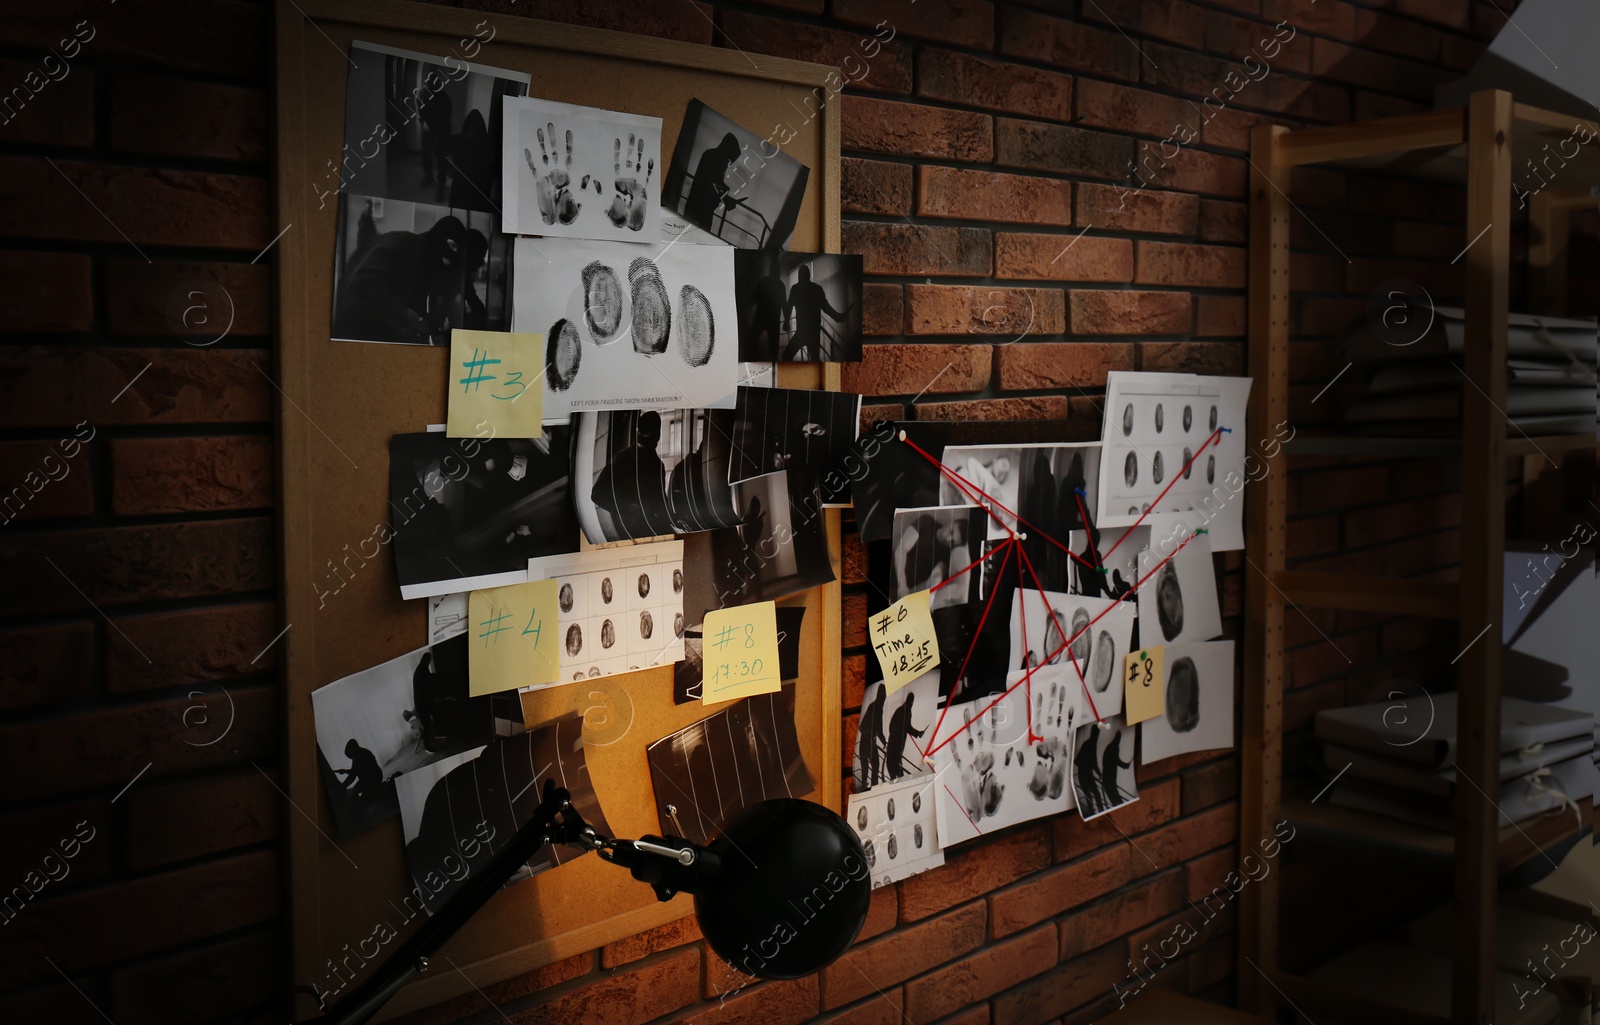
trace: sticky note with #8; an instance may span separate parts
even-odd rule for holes
[[[779,691],[781,687],[775,605],[772,600],[748,605],[709,611],[705,616],[702,631],[703,669],[702,702],[707,704],[759,694]]]
[[[468,598],[469,694],[475,696],[555,682],[559,679],[558,628],[558,583],[554,580],[543,580],[472,591]]]
[[[925,589],[911,594],[869,618],[869,639],[882,671],[886,692],[893,692],[940,664],[939,650],[930,612],[930,591]]]
[[[1164,646],[1157,645],[1129,652],[1124,660],[1125,722],[1131,725],[1165,714],[1164,685]]]
[[[535,438],[542,436],[543,367],[542,334],[452,330],[447,395],[447,438],[483,437],[489,427],[494,437]]]

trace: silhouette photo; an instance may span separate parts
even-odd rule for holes
[[[740,249],[786,249],[804,196],[809,169],[764,139],[695,99],[689,103],[662,193],[662,206],[682,216],[689,223]]]

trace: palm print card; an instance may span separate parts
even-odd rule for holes
[[[505,193],[503,228],[504,232],[560,238],[661,242],[660,209],[653,190],[659,187],[661,119],[527,97],[509,96],[504,99],[505,144],[501,156]]]

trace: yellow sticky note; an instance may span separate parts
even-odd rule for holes
[[[1164,646],[1157,645],[1127,653],[1124,664],[1125,722],[1132,725],[1164,714]]]
[[[558,586],[555,580],[542,580],[469,592],[468,608],[469,693],[473,696],[556,682],[559,678],[558,627]]]
[[[492,427],[492,437],[536,438],[542,435],[542,403],[544,388],[541,376],[543,336],[539,334],[452,330],[448,382],[447,437],[454,438],[484,437]]]
[[[703,625],[703,668],[702,701],[706,704],[781,690],[775,607],[774,601],[765,602],[706,612]]]
[[[940,664],[938,645],[930,612],[930,592],[925,589],[909,595],[868,619],[869,639],[883,673],[886,692],[893,692]]]

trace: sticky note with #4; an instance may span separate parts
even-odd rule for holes
[[[558,583],[552,579],[471,591],[468,600],[469,694],[475,696],[554,682],[559,679],[558,628]]]
[[[1129,652],[1124,664],[1125,722],[1131,725],[1165,714],[1164,646],[1157,645]]]
[[[494,437],[539,438],[542,434],[542,404],[544,389],[541,377],[543,336],[539,334],[452,330],[447,395],[447,438],[483,437],[489,427]]]
[[[886,692],[893,692],[940,664],[939,650],[930,612],[930,591],[922,590],[911,594],[869,618],[869,639],[883,673]]]
[[[702,702],[707,704],[759,694],[779,691],[781,687],[775,607],[774,601],[768,601],[706,612],[702,629],[703,669]]]

